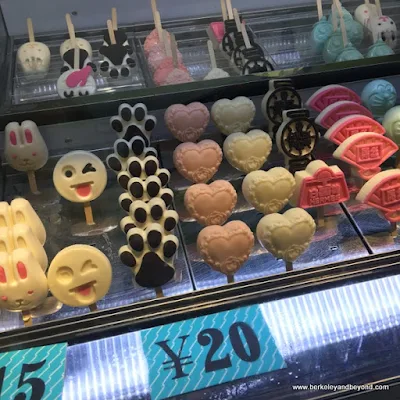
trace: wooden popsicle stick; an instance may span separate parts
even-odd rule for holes
[[[228,16],[230,20],[234,19],[233,10],[231,0],[226,0],[228,15]]]
[[[90,305],[89,304],[89,308],[91,312],[99,311],[98,310],[97,303],[94,303]]]
[[[243,21],[241,25],[242,29],[241,30],[245,44],[246,49],[251,48],[251,45],[244,22]]]
[[[176,39],[174,34],[170,33],[170,40],[171,44],[172,56],[174,67],[174,68],[178,68],[179,63],[178,60],[178,52]]]
[[[322,0],[317,0],[317,4],[318,18],[320,21],[323,17],[323,11],[322,4]]]
[[[74,54],[74,69],[78,70],[80,65],[80,50],[76,42],[75,41]]]
[[[110,38],[111,45],[115,45],[116,43],[115,33],[113,28],[112,21],[110,20],[107,21],[107,26]]]
[[[241,24],[239,15],[237,9],[235,8],[234,10],[233,8],[233,12],[236,25],[238,32],[241,32],[242,29],[242,25]]]
[[[157,7],[156,0],[151,0],[151,5],[153,17],[154,22],[155,22],[156,16],[157,10],[158,12]]]
[[[84,205],[84,209],[86,221],[87,225],[94,225],[95,223],[93,217],[93,213],[90,202],[85,202]]]
[[[33,194],[40,194],[39,189],[38,191],[37,184],[35,175],[35,171],[28,171],[27,173],[30,189]]]
[[[164,296],[164,295],[162,287],[156,287],[155,290],[156,294],[156,298],[163,298]]]
[[[217,68],[217,65],[214,50],[213,45],[211,41],[212,40],[208,40],[207,44],[208,46],[208,50],[211,63],[211,68]]]
[[[382,15],[382,9],[380,0],[375,0],[375,4],[377,8],[378,16],[378,17],[382,17],[383,13]]]
[[[29,42],[35,42],[35,38],[34,34],[33,23],[31,18],[27,18],[27,26],[28,30]]]
[[[317,227],[320,228],[324,227],[325,225],[325,207],[322,206],[317,208]]]
[[[337,22],[336,7],[334,2],[332,2],[331,10],[332,20],[333,31],[336,32],[337,28]]]
[[[288,272],[293,271],[293,262],[287,261],[285,261],[285,265],[287,273]]]
[[[30,189],[33,194],[40,194],[39,190],[38,189],[35,175],[35,171],[28,171],[27,173]]]
[[[227,283],[230,284],[235,282],[235,278],[233,274],[231,275],[227,275]]]
[[[22,318],[24,323],[24,326],[27,327],[32,326],[33,322],[32,320],[32,316],[30,312],[31,311],[22,311],[21,314],[22,314]]]
[[[343,13],[339,0],[335,0],[337,10],[339,15],[341,31],[343,40],[344,47],[346,47],[348,44],[348,40],[346,28],[345,23],[343,16]]]
[[[72,43],[72,46],[75,47],[76,37],[74,28],[70,14],[66,14],[66,16],[65,16],[68,29],[70,39]]]
[[[112,22],[113,30],[116,31],[118,30],[118,21],[117,10],[114,6],[112,9]]]
[[[158,36],[161,43],[167,42],[168,41],[166,35],[163,34],[163,32],[161,20],[160,13],[157,11],[156,10],[155,17],[156,15],[155,22],[155,26],[157,30]]]
[[[172,50],[171,46],[172,44],[172,40],[168,40],[167,33],[168,32],[164,31],[163,32],[162,36],[164,40],[164,44],[165,50],[167,57],[172,57]]]
[[[227,15],[227,10],[225,0],[220,0],[221,9],[222,13],[223,21],[227,20],[228,16]]]

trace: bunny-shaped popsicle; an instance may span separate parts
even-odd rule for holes
[[[27,326],[32,324],[32,318],[30,312],[39,306],[47,299],[48,289],[47,279],[40,265],[34,257],[31,252],[26,249],[16,249],[10,254],[4,252],[0,254],[0,308],[13,312],[22,312],[24,323]]]
[[[12,122],[7,125],[5,129],[5,158],[9,165],[18,171],[26,172],[28,175],[29,182],[32,193],[37,194],[39,193],[37,188],[35,176],[35,171],[43,167],[46,163],[48,159],[48,150],[46,145],[35,122],[29,120],[22,122],[21,126],[18,122]]]

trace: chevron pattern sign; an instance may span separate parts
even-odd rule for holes
[[[0,353],[0,399],[19,399],[42,400],[57,400],[61,399],[63,389],[65,364],[67,344],[58,344],[5,353]]]
[[[148,364],[150,386],[153,400],[159,400],[221,384],[243,378],[261,374],[287,367],[277,347],[258,304],[162,326],[149,329],[142,332],[143,347]]]

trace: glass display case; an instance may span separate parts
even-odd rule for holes
[[[160,85],[146,41],[162,31],[146,20],[113,28],[111,8],[109,16],[111,27],[76,28],[75,37],[89,41],[92,53],[71,49],[68,57],[59,55],[64,42],[75,36],[65,29],[43,33],[33,20],[33,33],[12,36],[6,20],[0,19],[0,67],[4,78],[0,109],[1,196],[0,209],[0,349],[1,353],[67,342],[62,399],[161,399],[152,386],[153,365],[149,359],[145,339],[149,331],[168,327],[170,337],[181,339],[178,323],[213,316],[215,327],[224,326],[223,313],[255,306],[286,366],[263,374],[249,374],[212,384],[211,373],[202,370],[199,379],[210,383],[169,398],[190,399],[297,399],[367,397],[399,398],[397,352],[400,300],[397,294],[400,242],[397,233],[398,150],[396,116],[390,126],[382,121],[384,114],[398,103],[400,55],[398,43],[393,39],[391,54],[366,58],[374,41],[381,43],[385,35],[372,39],[366,26],[356,47],[363,59],[327,63],[322,52],[315,52],[312,33],[319,17],[316,5],[305,3],[279,8],[260,4],[257,10],[238,9],[237,26],[230,15],[228,0],[226,13],[234,29],[245,29],[243,45],[239,44],[241,68],[227,54],[223,34],[218,40],[216,27],[229,29],[220,14],[162,20],[164,48],[159,50],[167,68],[190,77],[191,82]],[[324,18],[334,26],[343,50],[353,34],[351,21],[360,2],[343,0],[344,11],[327,2],[322,3]],[[303,180],[316,179],[307,167],[320,159],[325,176],[310,193],[319,199],[337,196],[339,188],[345,192],[317,208],[295,198]],[[27,74],[20,48],[36,40],[49,49],[48,72]],[[20,298],[10,305],[18,290],[9,291],[10,273],[18,283],[33,274],[38,289],[27,291],[34,306]],[[368,200],[358,194],[382,171],[390,171],[386,188],[375,182],[382,200]],[[400,26],[400,8],[395,1],[383,1],[376,17]],[[265,218],[272,215],[281,220],[295,210],[297,220],[285,231],[275,233]],[[332,139],[342,118],[363,114],[363,124],[340,130],[345,137]],[[205,191],[223,181],[224,189],[197,202],[188,196],[194,186]],[[274,170],[285,178],[260,178],[251,188],[249,176],[256,172],[269,173]],[[248,142],[237,145],[238,162],[228,149],[240,131]],[[108,51],[118,45],[126,60],[115,66]],[[346,89],[311,102],[319,88]],[[204,79],[213,67],[223,69],[230,77],[215,79]],[[246,49],[260,49],[265,65],[246,57]],[[236,223],[237,243],[221,231]],[[265,149],[261,151],[250,140],[255,129]],[[202,225],[195,209],[213,220]],[[248,60],[254,61],[252,73],[243,73]],[[339,102],[349,101],[340,111],[332,108]],[[88,82],[92,82],[97,91],[89,96]],[[38,233],[42,224],[46,232],[45,241]],[[366,152],[373,166],[364,167]],[[212,199],[231,191],[231,198]],[[72,12],[71,23],[82,25]],[[332,184],[325,171],[336,174]],[[364,142],[353,146],[354,135]],[[32,298],[44,290],[41,301]],[[269,236],[262,238],[263,223]],[[29,206],[14,201],[23,198]],[[234,41],[242,37],[233,32]]]

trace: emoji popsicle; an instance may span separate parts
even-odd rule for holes
[[[112,278],[112,268],[109,259],[99,250],[92,246],[79,244],[67,247],[58,253],[51,263],[48,272],[48,282],[50,290],[55,297],[60,301],[65,304],[72,307],[89,307],[91,311],[97,310],[96,302],[103,298],[109,290]]]
[[[65,155],[58,161],[53,172],[53,181],[56,189],[60,195],[71,202],[84,203],[86,221],[89,226],[94,224],[90,202],[98,198],[103,192],[107,183],[107,174],[106,169],[102,161],[92,153],[84,151],[73,151]]]

